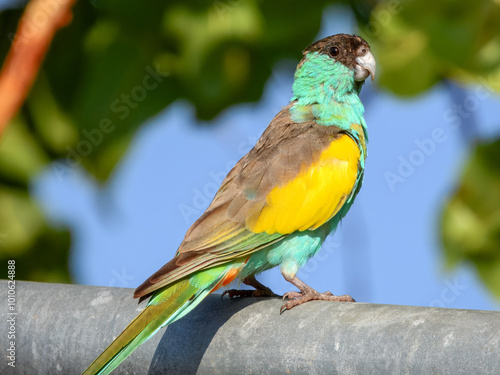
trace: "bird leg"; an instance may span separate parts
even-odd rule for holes
[[[280,315],[286,310],[288,310],[296,306],[312,300],[319,300],[343,302],[356,302],[350,295],[345,295],[337,296],[328,291],[324,293],[320,293],[310,287],[303,282],[296,276],[290,277],[284,274],[283,273],[284,278],[289,282],[296,286],[301,292],[292,291],[284,294],[283,297],[283,301],[285,298],[289,300],[283,302],[283,304],[280,310]]]
[[[237,297],[280,297],[274,293],[273,293],[271,289],[265,286],[256,280],[255,276],[251,275],[253,276],[246,277],[243,281],[244,284],[251,286],[255,288],[255,290],[239,290],[235,289],[227,290],[222,294],[221,298],[227,294],[230,298]]]

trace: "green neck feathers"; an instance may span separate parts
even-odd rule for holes
[[[294,105],[290,110],[292,120],[299,123],[314,119],[318,124],[326,126],[333,125],[350,132],[358,133],[352,128],[352,124],[358,124],[362,126],[364,138],[367,138],[366,124],[363,115],[365,110],[358,96],[363,82],[355,82],[353,71],[337,61],[333,65],[330,57],[316,52],[308,54],[302,64],[297,68],[293,85],[293,95],[292,101],[296,101]],[[357,138],[359,134],[354,134]]]

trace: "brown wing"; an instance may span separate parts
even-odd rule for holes
[[[183,277],[193,272],[245,256],[281,239],[289,233],[255,233],[250,230],[248,224],[256,221],[266,204],[266,198],[273,188],[283,186],[292,180],[318,160],[320,154],[336,139],[342,136],[341,130],[333,126],[325,127],[317,124],[313,121],[297,124],[290,119],[289,105],[276,115],[253,149],[238,162],[225,178],[212,202],[203,215],[190,227],[174,258],[152,276],[136,290],[135,297],[147,296],[153,291]]]
[[[241,159],[227,175],[212,202],[203,215],[188,230],[178,250],[179,253],[211,249],[215,246],[223,244],[236,233],[248,230],[247,223],[258,216],[266,204],[266,198],[273,188],[283,186],[295,178],[300,173],[317,161],[321,153],[336,139],[344,135],[339,128],[321,126],[312,121],[298,124],[293,122],[288,111],[291,105],[282,110],[272,121],[253,149]]]

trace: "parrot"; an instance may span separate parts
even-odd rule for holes
[[[314,42],[306,48],[294,74],[291,100],[272,120],[252,149],[236,163],[226,176],[207,209],[188,230],[174,257],[136,289],[134,295],[140,302],[149,299],[144,309],[86,370],[83,374],[109,374],[137,348],[162,328],[182,318],[192,310],[208,295],[237,279],[256,289],[244,291],[228,290],[229,297],[252,296],[276,296],[270,289],[256,280],[255,275],[279,265],[282,276],[299,290],[285,293],[279,314],[305,302],[316,300],[355,302],[352,296],[318,292],[297,277],[298,270],[318,252],[327,236],[334,231],[351,206],[362,185],[368,141],[367,125],[364,119],[364,107],[359,97],[364,82],[370,75],[373,82],[376,69],[375,59],[367,42],[358,35],[336,34]]]

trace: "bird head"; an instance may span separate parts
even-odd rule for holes
[[[352,71],[356,82],[362,82],[371,75],[373,81],[375,76],[376,66],[375,60],[368,44],[364,39],[356,35],[342,34],[339,34],[327,37],[313,43],[303,51],[304,57],[299,65],[299,68],[303,62],[308,59],[310,54],[316,54],[324,56],[336,62],[341,64]]]
[[[359,94],[365,80],[370,76],[374,79],[376,68],[376,64],[368,43],[359,36],[344,34],[338,34],[321,39],[308,46],[303,52],[303,57],[297,68],[292,89],[293,93],[292,101],[294,106],[290,109],[293,121],[302,122],[313,119],[321,125],[334,125],[348,130],[353,123],[364,125],[363,113],[364,108],[359,98]]]

